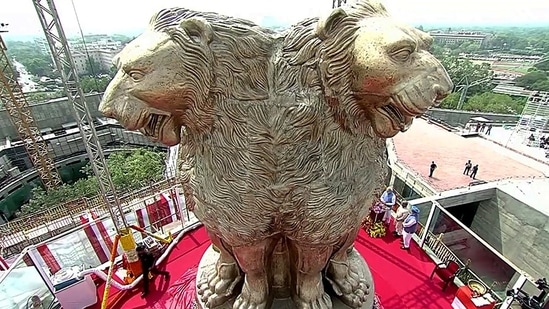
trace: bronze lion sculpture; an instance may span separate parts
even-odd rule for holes
[[[198,290],[204,306],[212,308],[233,300],[233,309],[260,309],[269,307],[275,297],[285,297],[275,288],[286,287],[295,305],[301,309],[332,308],[332,300],[327,292],[330,288],[342,302],[353,308],[361,308],[369,297],[370,282],[361,266],[349,260],[354,242],[375,190],[383,186],[386,173],[386,139],[407,129],[414,118],[445,97],[453,86],[444,68],[428,51],[432,41],[427,34],[391,19],[382,5],[375,1],[360,1],[354,5],[336,9],[325,19],[312,18],[299,23],[282,33],[276,33],[241,19],[175,8],[160,11],[152,19],[148,30],[125,48],[115,60],[119,71],[105,93],[100,109],[106,116],[116,118],[128,129],[137,130],[167,145],[180,144],[179,174],[188,206],[204,224],[219,255],[215,268],[210,275],[199,283]],[[324,288],[324,278],[330,287]]]

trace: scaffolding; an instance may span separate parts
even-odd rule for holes
[[[75,68],[75,63],[69,48],[69,45],[60,20],[57,9],[53,0],[32,0],[47,40],[56,69],[60,73],[66,94],[79,129],[81,137],[86,149],[90,164],[98,182],[100,192],[109,212],[118,235],[119,234],[128,230],[128,226],[120,204],[120,201],[111,178],[103,151],[94,124],[94,119],[87,105],[77,72]]]
[[[57,171],[48,146],[42,137],[42,135],[35,123],[33,114],[20,85],[17,80],[17,75],[11,64],[10,60],[6,52],[7,48],[1,36],[0,37],[0,100],[8,113],[11,121],[16,129],[21,140],[25,148],[31,162],[37,171],[40,178],[46,190],[49,190],[58,186],[63,183]]]
[[[518,129],[527,131],[528,132],[534,132],[539,134],[545,132],[549,132],[549,92],[542,92],[538,91],[531,94],[528,99],[526,103],[518,123]]]

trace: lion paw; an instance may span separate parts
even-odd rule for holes
[[[234,263],[229,264],[221,264],[214,273],[208,276],[206,280],[199,282],[197,291],[201,298],[207,308],[214,308],[226,302],[234,296],[234,289],[240,282],[242,278],[239,271],[238,266]]]
[[[316,297],[305,299],[305,297],[299,297],[299,296],[294,298],[294,303],[298,309],[332,309],[332,302],[330,296],[322,290],[319,294],[318,292]]]
[[[365,275],[358,266],[343,262],[330,261],[328,268],[328,274],[327,278],[333,289],[343,303],[352,308],[360,308],[368,298],[370,287],[369,283],[364,279]]]
[[[245,285],[243,289],[241,294],[237,297],[233,305],[233,309],[266,309],[267,303],[266,295],[254,295],[252,291]]]

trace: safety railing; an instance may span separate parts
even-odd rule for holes
[[[24,308],[29,299],[37,302],[44,308],[54,308],[57,304],[56,299],[57,291],[52,284],[52,279],[59,270],[79,266],[81,270],[91,268],[103,268],[105,264],[104,258],[110,259],[111,249],[107,243],[107,239],[113,240],[116,233],[110,217],[106,215],[90,221],[38,244],[27,247],[23,252],[13,263],[8,271],[0,273],[0,309],[13,309]],[[170,197],[170,205],[175,206],[168,215],[158,216],[144,228],[149,231],[157,231],[156,235],[163,234],[170,234],[175,235],[191,230],[200,224],[194,215],[184,207],[184,201],[180,191],[171,186],[168,190],[160,191],[160,194],[165,194],[174,189],[176,195]],[[162,207],[147,207],[146,204],[153,200],[158,200],[158,189],[154,194],[143,199],[131,207],[129,211],[124,214],[129,224],[142,227],[135,210],[147,210],[152,211],[146,215],[155,218],[154,209]],[[139,231],[132,229],[136,241],[140,242],[144,236]],[[103,235],[99,232],[103,226],[109,235]],[[109,254],[102,257],[100,256],[108,250]]]
[[[108,213],[107,206],[99,195],[91,198],[84,198],[67,202],[55,207],[52,207],[28,216],[22,217],[6,223],[0,226],[0,245],[4,248],[4,252],[7,257],[14,254],[18,254],[24,248],[30,245],[36,244],[67,231],[82,224],[81,219],[81,215],[93,211],[97,216],[102,216]],[[177,186],[175,179],[167,179],[156,183],[152,183],[142,188],[121,196],[120,201],[125,212],[135,210],[136,204],[160,192]]]
[[[533,278],[527,274],[502,255],[450,213],[436,201],[436,196],[429,207],[422,207],[428,214],[428,218],[421,220],[420,227],[414,238],[423,250],[437,263],[445,263],[452,259],[461,266],[463,270],[457,275],[458,284],[467,284],[469,280],[473,279],[482,283],[497,302],[496,308],[508,309],[512,301],[505,292],[510,289],[523,286],[528,281],[533,282]],[[414,201],[408,201],[413,205]]]
[[[498,303],[502,302],[504,300],[490,288],[493,284],[490,285],[485,282],[469,268],[471,262],[470,260],[464,261],[457,256],[443,241],[443,233],[436,235],[424,228],[421,228],[422,233],[420,237],[423,237],[426,233],[422,249],[424,249],[426,253],[432,256],[436,263],[443,263],[447,264],[450,261],[454,261],[461,267],[461,271],[458,273],[457,278],[460,284],[467,284],[472,279],[482,283],[483,285],[487,287],[490,294]]]

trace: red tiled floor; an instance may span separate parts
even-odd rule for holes
[[[462,174],[466,160],[471,160],[473,164],[479,164],[477,179],[487,181],[493,181],[505,178],[540,177],[544,174],[501,153],[487,144],[491,142],[478,138],[464,138],[457,134],[446,131],[421,119],[416,119],[411,127],[407,132],[398,134],[393,140],[399,161],[417,173],[434,188],[439,191],[443,191],[468,185],[472,179]],[[428,178],[430,162],[434,160],[438,167],[434,173],[434,178]]]
[[[373,274],[376,293],[380,299],[384,309],[443,309],[450,308],[454,290],[450,287],[446,292],[442,292],[440,279],[429,280],[429,276],[434,265],[427,255],[416,246],[412,246],[410,252],[401,250],[398,239],[389,234],[383,238],[372,239],[365,232],[361,232],[355,243],[356,248],[366,260]],[[155,279],[156,288],[152,288],[150,293],[146,300],[139,298],[140,290],[135,289],[126,293],[113,309],[169,309],[182,308],[187,309],[188,304],[181,300],[181,291],[177,293],[173,292],[181,283],[180,277],[188,276],[187,270],[195,268],[201,256],[209,244],[204,228],[200,228],[186,235],[170,255],[166,268],[172,275],[170,281],[166,283],[161,279]],[[115,297],[119,292],[113,289],[111,297]],[[103,284],[98,289],[99,295],[102,296]],[[98,303],[93,309],[101,308]]]

